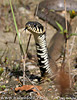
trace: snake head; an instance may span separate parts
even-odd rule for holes
[[[44,27],[38,22],[34,21],[30,21],[28,22],[27,22],[25,26],[25,31],[27,29],[29,31],[33,33],[39,34],[43,34],[45,31]]]

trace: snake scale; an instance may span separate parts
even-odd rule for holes
[[[38,63],[40,66],[41,76],[47,75],[47,74],[51,75],[53,73],[52,69],[56,69],[54,70],[57,71],[57,67],[56,64],[52,58],[50,59],[49,59],[47,47],[46,40],[46,32],[44,26],[43,28],[43,24],[42,26],[39,22],[34,21],[30,21],[26,23],[25,30],[27,29],[29,31],[33,34],[35,40],[37,53]]]

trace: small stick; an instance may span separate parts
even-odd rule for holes
[[[30,42],[32,34],[30,34],[29,39],[27,44],[26,53],[28,52],[28,49]]]
[[[14,39],[14,44],[16,42],[17,34],[17,32]],[[24,31],[23,29],[22,32]]]
[[[14,44],[16,42],[17,34],[17,32],[14,39]]]
[[[64,65],[66,57],[66,53],[67,49],[66,51],[67,47],[67,33],[64,33],[65,42],[64,47],[64,55],[62,65]],[[65,13],[65,19],[66,31],[67,29],[67,17],[66,4],[66,0],[64,0]]]
[[[73,49],[75,41],[76,36],[74,36],[72,42],[70,51],[69,56],[71,56]],[[77,26],[75,32],[76,34],[77,32]]]
[[[67,26],[67,15],[66,4],[66,0],[64,0],[65,12],[65,17],[66,29],[66,31],[68,27]]]
[[[35,16],[37,16],[38,8],[39,4],[36,5]]]
[[[22,55],[23,67],[23,85],[25,85],[25,74],[26,76],[25,72],[26,68],[25,70],[25,63],[27,55],[25,54],[24,56]]]
[[[66,52],[65,56],[67,53],[66,61],[68,65],[69,69],[69,73],[70,85],[70,89],[72,85],[72,83],[70,73],[71,73],[70,62],[70,55],[68,50],[69,48],[68,44],[68,40],[66,40],[65,47],[66,51],[65,54]],[[65,10],[65,19],[66,29],[67,31],[67,17],[66,4],[66,0],[64,0]],[[67,34],[65,34],[66,36],[67,38]]]
[[[71,48],[69,52],[69,57],[68,61],[69,67],[69,74],[70,72],[70,68],[71,70],[70,65],[70,59],[73,49],[76,37],[77,36],[74,36],[72,42]],[[72,83],[70,79],[70,88]],[[76,34],[77,32],[77,26],[75,32]],[[69,75],[69,77],[70,77],[70,76]]]

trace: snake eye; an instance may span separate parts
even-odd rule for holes
[[[44,27],[38,22],[34,21],[30,21],[26,23],[26,28],[24,28],[34,33],[40,34],[44,33]]]
[[[34,27],[36,27],[36,24],[34,24]]]

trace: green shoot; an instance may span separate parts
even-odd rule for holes
[[[59,28],[61,32],[59,33],[64,34],[69,32],[65,29],[65,31],[62,26],[61,27],[61,23],[60,25],[56,20],[56,23]],[[77,36],[77,33],[72,33],[68,36],[67,34],[67,38],[71,36]]]
[[[70,36],[77,36],[77,33],[71,33]]]
[[[50,12],[55,12],[55,10],[54,9],[50,9]]]
[[[77,16],[76,12],[73,10],[68,12],[70,13],[70,18],[75,18],[73,17]]]
[[[11,0],[9,0],[12,13],[13,17],[14,23],[16,30],[19,42],[21,53],[22,54],[24,55],[24,51],[23,50],[22,45],[19,34],[18,29],[16,22],[16,21],[13,9],[12,5]]]
[[[64,34],[64,31],[62,25],[61,27],[61,23],[60,25],[56,20],[56,23],[59,28],[61,32],[59,33]]]
[[[0,69],[0,76],[3,72],[4,70],[1,66]]]

